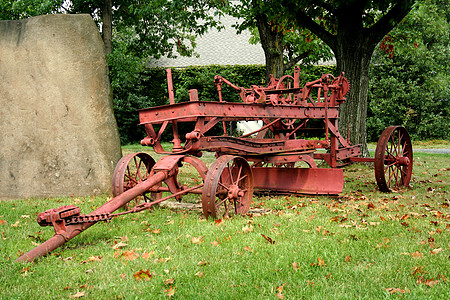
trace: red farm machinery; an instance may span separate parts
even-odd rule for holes
[[[353,145],[339,133],[339,106],[343,103],[351,85],[342,73],[337,77],[325,73],[321,78],[300,87],[299,81],[300,69],[296,67],[292,76],[286,75],[278,79],[272,77],[267,86],[238,87],[221,76],[215,76],[214,81],[218,91],[218,101],[200,101],[197,90],[189,90],[190,102],[175,103],[171,71],[167,70],[168,91],[170,104],[139,110],[140,123],[145,129],[147,136],[141,141],[142,145],[153,147],[154,152],[165,155],[156,162],[151,156],[143,152],[126,155],[117,164],[113,178],[113,192],[114,198],[89,214],[81,214],[78,207],[70,205],[48,210],[37,215],[40,226],[54,226],[55,236],[20,257],[16,261],[31,261],[55,249],[99,221],[106,221],[116,216],[145,210],[156,204],[172,198],[181,201],[182,196],[188,194],[201,194],[203,214],[207,217],[218,218],[234,214],[245,214],[249,209],[254,192],[285,193],[321,195],[335,195],[342,192],[344,181],[342,167],[355,162],[373,162],[376,180],[380,191],[385,192],[409,185],[412,172],[413,155],[411,142],[407,131],[402,126],[391,126],[383,131],[377,145],[374,158],[361,157],[361,145]],[[254,131],[238,136],[227,135],[227,124],[242,121],[262,121],[262,125]],[[198,174],[198,184],[191,186],[182,185],[178,179],[179,170],[183,164],[191,165]],[[240,102],[225,102],[222,96],[222,87],[226,83],[240,95]],[[322,138],[305,140],[303,133],[309,130],[312,122],[322,124]],[[161,141],[169,127],[172,131],[174,145],[170,151],[163,148]],[[208,167],[200,158],[205,151],[215,153],[216,160]],[[181,136],[178,129],[181,124],[185,128],[190,126],[191,131]],[[222,135],[211,135],[212,128],[223,130]],[[124,206],[128,211],[112,213]]]

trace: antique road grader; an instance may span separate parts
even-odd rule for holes
[[[48,210],[39,214],[36,221],[42,226],[54,226],[55,236],[20,257],[16,261],[31,261],[55,249],[96,223],[124,214],[142,211],[156,204],[171,198],[179,199],[185,194],[201,194],[203,214],[207,217],[219,218],[232,214],[245,214],[249,209],[254,191],[263,192],[333,195],[341,193],[343,188],[343,171],[340,167],[356,162],[374,162],[376,180],[381,191],[387,192],[400,186],[408,186],[412,171],[412,145],[407,131],[401,126],[389,126],[382,134],[378,142],[374,158],[361,157],[361,145],[353,145],[338,130],[339,106],[347,99],[343,98],[351,87],[342,73],[336,78],[328,73],[300,88],[299,79],[300,69],[296,67],[292,76],[286,75],[278,79],[272,77],[267,87],[255,86],[248,88],[239,87],[220,76],[215,76],[214,81],[218,91],[218,101],[199,101],[197,90],[189,90],[190,102],[175,103],[171,71],[167,70],[168,91],[170,104],[139,110],[140,124],[144,126],[147,136],[141,141],[142,145],[151,146],[156,153],[167,155],[156,161],[144,152],[125,155],[117,164],[113,178],[113,192],[114,198],[89,214],[80,214],[80,208],[70,205]],[[238,137],[226,134],[229,122],[262,120],[261,128]],[[194,186],[181,185],[178,179],[179,168],[184,164],[189,164],[198,172],[201,183]],[[242,102],[227,102],[222,99],[222,84],[227,84],[239,93]],[[310,129],[311,120],[322,125],[322,137],[317,139],[300,138]],[[161,140],[166,129],[171,127],[173,136],[173,148],[169,152],[162,147]],[[216,159],[209,168],[199,159],[204,151],[215,152]],[[192,124],[191,131],[182,136],[178,129],[184,123]],[[221,135],[210,135],[214,128],[224,131]],[[330,168],[317,167],[317,161],[325,162]],[[112,214],[121,207],[126,207],[127,211]]]

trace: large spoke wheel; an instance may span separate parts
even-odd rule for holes
[[[206,217],[221,218],[229,216],[233,214],[242,215],[246,213],[249,209],[253,193],[253,177],[251,168],[245,159],[241,157],[229,155],[225,155],[218,158],[211,166],[206,176],[202,196],[202,204],[203,212]]]
[[[155,163],[154,159],[149,155],[145,153],[133,153],[122,157],[116,166],[113,177],[113,196],[115,197],[137,185],[139,183],[147,179],[151,170]],[[140,195],[126,204],[123,208],[127,209],[151,200],[151,193],[145,193]]]
[[[413,154],[411,141],[408,132],[404,127],[398,126],[390,126],[383,131],[377,144],[375,155],[375,175],[380,191],[385,192],[389,192],[397,189],[401,187],[408,187],[411,178],[412,172]]]

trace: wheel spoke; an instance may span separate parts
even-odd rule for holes
[[[242,170],[243,166],[241,165],[239,168],[238,175],[237,173],[236,181],[232,181],[234,185],[238,185],[239,180],[240,182],[240,177]]]
[[[230,190],[230,188],[219,181],[218,184],[224,188],[228,191]]]

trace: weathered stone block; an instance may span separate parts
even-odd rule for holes
[[[79,196],[108,191],[111,186],[112,171],[121,154],[120,143],[117,127],[113,113],[107,63],[101,38],[95,23],[89,15],[49,15],[16,21],[0,21],[0,198],[13,198],[73,195]]]

